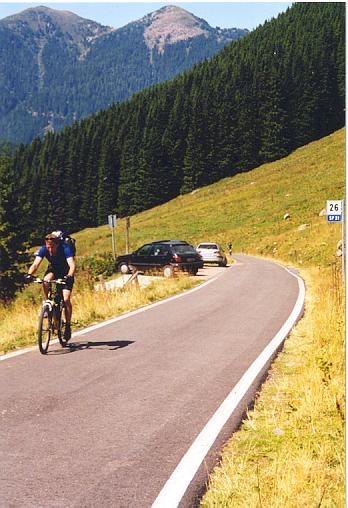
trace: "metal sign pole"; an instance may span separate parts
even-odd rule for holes
[[[129,252],[129,231],[130,223],[130,219],[127,215],[126,220],[126,254],[130,253]]]
[[[112,249],[113,257],[114,261],[116,259],[115,252],[114,237],[114,227],[111,228],[112,236]]]
[[[330,222],[342,222],[342,232],[341,234],[342,238],[341,243],[342,241],[342,250],[341,248],[342,253],[341,258],[342,256],[342,272],[344,275],[345,269],[345,241],[344,222],[345,224],[344,215],[344,200],[327,200],[326,212],[327,214],[327,220],[330,224]]]
[[[344,200],[342,200],[342,272],[344,276],[345,270],[345,236],[344,229],[345,225],[344,214]]]
[[[115,261],[116,257],[115,238],[115,232],[114,230],[116,226],[116,215],[108,215],[108,224],[112,234],[112,248],[113,258]]]

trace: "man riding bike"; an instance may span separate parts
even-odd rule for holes
[[[74,282],[74,275],[76,267],[74,255],[69,245],[62,241],[57,234],[52,233],[45,236],[45,243],[38,252],[33,263],[30,267],[28,271],[27,279],[31,279],[33,275],[40,265],[44,257],[48,260],[49,264],[44,276],[44,281],[47,282],[54,279],[64,279],[66,283],[62,292],[64,300],[66,327],[65,326],[64,338],[67,342],[71,337],[71,319],[72,315],[71,294]],[[46,298],[48,298],[48,284],[43,283],[43,288]]]

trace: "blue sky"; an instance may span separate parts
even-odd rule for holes
[[[229,28],[233,27],[253,29],[268,19],[275,17],[281,12],[285,11],[292,3],[276,2],[195,2],[190,1],[177,3],[172,1],[166,2],[110,2],[106,3],[100,2],[47,2],[43,1],[35,3],[29,2],[24,3],[0,2],[0,19],[31,7],[42,5],[56,9],[69,10],[82,17],[90,19],[102,24],[118,28],[166,5],[175,5],[183,8],[197,16],[204,19],[213,27]]]

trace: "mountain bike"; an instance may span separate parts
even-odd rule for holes
[[[50,341],[52,335],[57,331],[58,338],[61,345],[63,347],[67,344],[67,340],[64,339],[65,323],[62,317],[62,313],[64,306],[64,301],[62,292],[63,286],[67,283],[62,279],[52,280],[47,282],[37,277],[33,282],[42,284],[45,283],[48,285],[48,298],[43,301],[42,307],[39,318],[38,331],[38,345],[41,353],[46,354],[47,353]]]

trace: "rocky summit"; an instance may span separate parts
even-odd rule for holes
[[[167,6],[148,15],[141,20],[145,26],[144,33],[144,37],[146,44],[150,49],[157,48],[159,52],[163,53],[166,45],[171,44],[190,39],[195,37],[204,35],[205,37],[209,37],[209,26],[205,21],[201,20],[185,10],[174,6]]]
[[[1,26],[7,28],[12,31],[14,35],[20,38],[27,43],[37,43],[40,47],[52,40],[62,40],[66,43],[72,45],[76,45],[82,54],[86,53],[90,46],[97,38],[113,31],[113,28],[103,26],[91,20],[82,18],[70,11],[57,10],[42,6],[30,8],[18,14],[7,17],[0,21]]]

